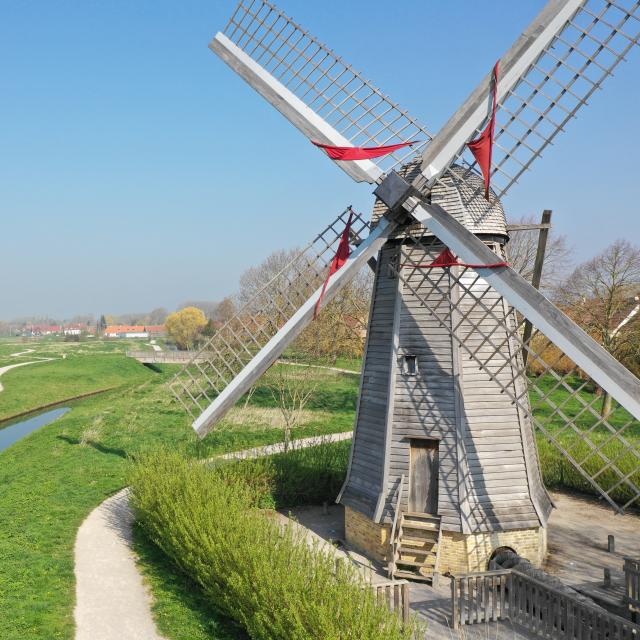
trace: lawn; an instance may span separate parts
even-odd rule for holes
[[[122,343],[39,343],[37,353],[67,354],[67,358],[21,368],[7,373],[2,379],[6,389],[0,395],[0,414],[5,416],[82,393],[111,386],[117,389],[72,403],[72,412],[0,453],[0,520],[3,530],[0,545],[0,639],[71,639],[74,634],[73,614],[74,600],[73,547],[78,526],[95,506],[127,484],[128,459],[163,446],[195,458],[208,458],[220,453],[280,441],[283,437],[281,412],[270,388],[263,379],[247,402],[241,401],[207,438],[198,441],[190,426],[190,419],[172,400],[166,385],[176,368],[166,366],[155,372],[124,356]],[[136,531],[136,541],[143,571],[152,586],[156,602],[154,610],[161,632],[172,640],[206,640],[243,638],[242,633],[211,607],[193,584],[175,572],[159,552]],[[310,379],[315,389],[294,430],[294,438],[352,429],[360,377],[314,368]],[[545,479],[550,486],[589,489],[542,437],[538,438]],[[24,345],[0,343],[0,357],[9,357]],[[540,407],[538,411],[554,429],[554,416]],[[310,376],[304,368],[288,367],[295,375]],[[638,442],[638,425],[630,427],[630,436]],[[555,391],[555,401],[563,401],[562,391]],[[277,365],[270,373],[275,376],[284,365]]]
[[[86,390],[108,381],[118,389],[73,403],[72,412],[0,453],[0,521],[3,529],[0,544],[0,639],[7,640],[72,638],[74,597],[73,547],[78,527],[93,508],[125,485],[129,458],[163,445],[201,459],[220,453],[280,441],[283,433],[273,415],[279,411],[269,391],[259,387],[247,408],[242,405],[203,442],[194,437],[189,418],[172,400],[165,384],[176,368],[162,367],[159,374],[119,354],[83,354],[62,360],[18,369],[3,376],[2,409],[4,415],[75,394],[79,388]],[[161,559],[141,541],[143,568],[154,588],[159,624],[169,638],[239,638],[233,627],[203,605],[187,582],[169,572]],[[318,392],[293,436],[298,437],[345,430],[352,427],[359,377],[318,370]],[[245,424],[240,412],[254,412],[254,419]],[[5,409],[5,399],[12,398],[12,410]],[[14,384],[20,385],[22,396],[11,390]]]
[[[577,377],[571,378],[567,382],[571,389],[576,390],[583,402],[572,396],[568,389],[559,385],[550,375],[535,379],[536,388],[530,395],[534,415],[539,425],[552,437],[558,441],[581,466],[591,475],[598,473],[597,482],[607,490],[612,490],[613,499],[624,504],[636,494],[628,483],[619,481],[619,476],[609,467],[606,459],[614,461],[619,470],[638,486],[640,486],[640,470],[637,465],[640,448],[640,423],[614,401],[612,413],[607,418],[608,427],[600,416],[601,399],[593,395],[595,390]],[[543,433],[538,432],[537,439],[544,480],[547,487],[556,489],[567,488],[588,493],[596,491],[591,485]],[[593,412],[586,410],[584,403],[593,403]],[[568,426],[565,417],[574,421],[575,428]],[[625,452],[626,447],[634,447],[635,453]],[[621,434],[625,444],[610,429]],[[592,445],[581,439],[582,435],[587,436]]]
[[[68,357],[19,367],[4,374],[1,379],[4,389],[0,394],[0,420],[53,403],[100,390],[109,389],[124,385],[139,384],[150,378],[152,373],[138,362],[116,353],[91,355],[71,353]]]

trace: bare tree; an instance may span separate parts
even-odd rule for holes
[[[266,257],[260,264],[245,271],[240,279],[240,288],[238,298],[239,304],[245,304],[254,298],[269,283],[275,281],[276,286],[282,290],[299,283],[299,270],[308,270],[312,273],[312,267],[306,263],[303,267],[296,263],[294,268],[294,262],[299,254],[299,249],[295,248],[290,250],[278,250]]]
[[[293,430],[299,425],[309,402],[317,390],[319,382],[315,368],[305,363],[288,363],[278,363],[270,369],[265,379],[266,384],[283,418],[283,429],[285,452],[289,449]]]
[[[541,289],[549,294],[565,278],[571,264],[572,249],[567,243],[566,236],[556,234],[553,229],[550,229],[546,250],[541,283]],[[515,231],[510,234],[510,239],[506,247],[508,259],[513,268],[528,281],[531,283],[538,244],[539,230]],[[533,216],[527,216],[510,222],[521,224],[533,224],[537,223]]]
[[[256,299],[260,302],[255,309],[244,310],[251,318],[248,322],[269,322],[279,326],[285,319],[282,313],[291,309],[290,301],[301,304],[319,285],[326,274],[320,271],[318,265],[309,263],[307,256],[300,256],[298,249],[277,251],[268,256],[261,264],[246,271],[240,280],[239,304],[246,304]],[[296,342],[294,348],[303,352],[335,361],[339,355],[354,356],[362,355],[367,324],[372,281],[368,267],[351,282],[344,286],[331,303],[325,306],[321,314],[303,333]],[[258,295],[269,283],[269,297]]]
[[[317,353],[318,357],[333,362],[340,356],[354,358],[363,356],[367,328],[373,281],[372,274],[368,267],[343,287],[331,303],[325,306],[315,321],[308,326],[295,343],[302,351]]]
[[[217,305],[213,314],[212,318],[215,322],[223,324],[229,321],[237,313],[237,307],[233,297],[226,297],[219,303]]]
[[[557,297],[577,322],[609,352],[633,370],[637,371],[640,360],[640,347],[638,343],[638,335],[640,328],[638,322],[639,315],[631,315],[638,303],[636,298],[640,290],[640,248],[624,240],[617,240],[596,257],[579,265],[561,286],[557,289]],[[602,413],[606,416],[611,412],[611,398],[604,393]]]

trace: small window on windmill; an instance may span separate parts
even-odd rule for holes
[[[388,278],[392,279],[396,279],[398,277],[400,262],[400,257],[399,253],[394,253],[389,259],[387,267],[387,274]]]
[[[413,376],[417,375],[418,371],[418,365],[417,356],[412,354],[405,354],[401,356],[401,371],[403,375],[409,376]]]

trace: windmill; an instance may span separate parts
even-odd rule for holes
[[[391,575],[428,579],[442,572],[484,570],[496,549],[509,547],[539,566],[546,550],[546,523],[553,505],[542,481],[535,438],[536,429],[612,507],[621,512],[640,498],[640,453],[628,434],[640,420],[640,381],[504,262],[508,234],[501,199],[543,152],[637,42],[640,34],[640,2],[629,0],[551,0],[500,61],[500,77],[488,75],[438,133],[434,134],[268,0],[242,0],[224,31],[216,35],[209,47],[311,141],[335,147],[374,147],[419,140],[376,160],[335,161],[353,180],[375,184],[376,203],[371,221],[346,209],[243,306],[172,381],[173,392],[193,416],[196,433],[204,437],[313,319],[328,268],[348,218],[356,247],[344,265],[328,281],[322,307],[368,262],[376,272],[348,477],[337,499],[345,506],[346,540],[372,557],[388,563]],[[485,184],[467,144],[481,132],[492,112],[496,115],[491,187],[485,200]],[[616,398],[615,410],[603,416],[594,386]]]

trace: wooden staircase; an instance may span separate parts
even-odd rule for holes
[[[433,582],[437,579],[439,552],[441,540],[440,529],[440,516],[421,513],[401,512],[396,528],[391,550],[392,556],[389,566],[389,572],[393,578],[400,578],[413,580]]]

